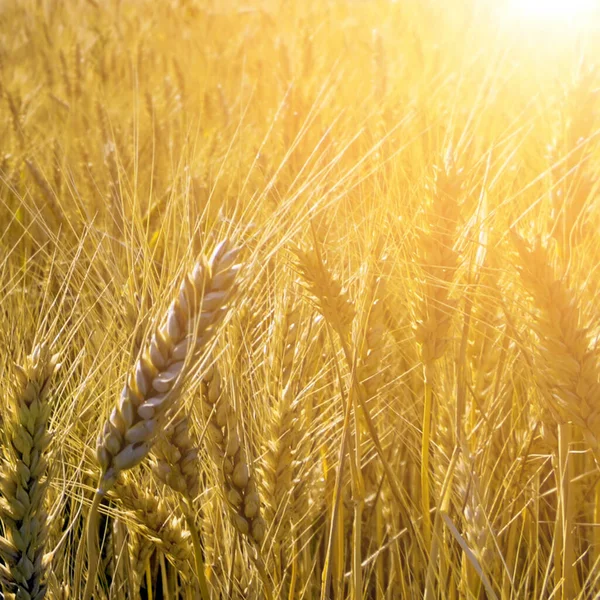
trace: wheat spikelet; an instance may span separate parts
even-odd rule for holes
[[[0,580],[8,596],[25,600],[41,600],[46,594],[44,555],[44,550],[47,531],[47,517],[44,505],[47,486],[47,454],[49,439],[47,428],[50,409],[48,399],[51,379],[58,367],[57,355],[51,355],[47,345],[39,345],[27,358],[24,366],[17,369],[17,384],[13,400],[15,413],[10,425],[9,444],[0,474],[0,489],[2,496],[0,507],[0,518],[4,526],[4,537],[0,537],[0,555],[4,563],[0,568]]]
[[[207,344],[214,333],[216,326],[227,310],[227,302],[231,294],[239,267],[236,262],[239,249],[229,249],[227,242],[222,242],[216,249],[208,261],[201,260],[181,284],[177,298],[172,302],[161,326],[156,329],[134,368],[129,374],[118,404],[106,422],[97,444],[97,456],[102,472],[99,488],[100,493],[104,493],[111,488],[120,472],[133,467],[146,457],[160,428],[166,412],[176,402],[178,389],[190,366],[189,358]]]
[[[237,416],[222,385],[221,377],[217,367],[214,363],[204,377],[202,383],[202,413],[207,422],[205,439],[211,456],[219,470],[219,474],[225,500],[230,510],[231,521],[236,529],[256,543],[261,544],[265,535],[265,523],[260,514],[260,499],[256,483],[250,472],[245,450],[241,446],[238,430]]]

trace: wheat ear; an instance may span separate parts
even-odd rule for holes
[[[273,600],[265,567],[259,550],[266,533],[266,524],[260,513],[261,503],[257,484],[251,471],[245,450],[242,446],[239,435],[237,414],[222,386],[222,380],[215,362],[212,366],[202,381],[202,410],[204,418],[208,421],[206,428],[206,439],[210,454],[219,469],[219,478],[231,521],[237,531],[256,545],[256,552],[254,562],[263,583],[264,592],[268,600]]]
[[[14,420],[10,423],[9,446],[6,450],[6,457],[0,469],[0,489],[2,496],[0,504],[0,518],[4,526],[4,537],[0,537],[0,556],[4,563],[0,568],[0,580],[8,596],[24,600],[41,600],[46,594],[44,555],[44,549],[47,532],[47,518],[44,503],[48,482],[46,455],[50,438],[47,429],[50,409],[48,399],[51,379],[58,367],[57,355],[52,355],[45,344],[36,347],[23,366],[17,368],[17,383],[14,398]]]
[[[535,300],[537,313],[533,328],[540,341],[538,345],[536,378],[548,408],[558,424],[572,422],[581,430],[595,457],[600,466],[600,408],[596,400],[600,392],[600,384],[597,379],[598,367],[598,354],[591,347],[583,313],[577,295],[566,283],[565,278],[553,268],[547,250],[538,239],[532,249],[518,234],[513,232],[513,239],[517,247],[521,260],[520,270],[521,278],[527,290]]]
[[[351,326],[355,316],[355,308],[347,293],[329,271],[323,261],[317,248],[307,252],[297,249],[295,253],[298,259],[297,266],[302,282],[328,324],[338,334],[347,364],[352,367],[354,363],[348,342]],[[400,496],[395,479],[387,461],[367,405],[364,392],[357,379],[353,377],[352,393],[348,394],[345,400],[342,440],[339,453],[339,466],[337,470],[334,490],[328,542],[322,580],[321,595],[325,597],[329,596],[332,570],[331,561],[333,555],[335,531],[341,532],[339,514],[341,507],[341,488],[346,456],[346,447],[358,441],[356,437],[352,440],[350,429],[350,418],[352,411],[356,411],[355,396],[361,409],[366,426],[384,466],[391,488]],[[354,499],[356,503],[355,517],[358,524],[364,494],[359,464],[351,465]],[[362,583],[355,579],[353,584],[357,590],[362,587]],[[355,459],[357,454],[350,453]]]
[[[165,429],[164,435],[159,437],[153,451],[155,457],[153,472],[160,481],[189,500],[193,500],[198,494],[199,488],[198,447],[193,444],[190,435],[190,419],[186,414],[178,417]]]
[[[239,250],[228,248],[227,242],[223,242],[217,248],[209,260],[198,262],[191,274],[184,278],[177,297],[171,304],[161,325],[157,328],[128,377],[117,406],[113,410],[98,439],[97,456],[102,472],[99,489],[102,494],[110,489],[121,471],[131,468],[141,462],[147,455],[159,430],[167,410],[172,407],[177,398],[180,385],[191,364],[189,359],[205,345],[213,335],[217,325],[226,312],[228,299],[232,291],[235,278],[240,267],[236,262]]]
[[[202,409],[204,417],[208,419],[205,438],[212,458],[219,469],[221,483],[233,525],[242,535],[247,536],[257,544],[261,544],[264,538],[266,529],[264,520],[260,515],[260,499],[256,483],[249,469],[246,453],[241,444],[238,431],[238,419],[234,408],[230,403],[227,393],[223,390],[221,377],[216,364],[213,364],[202,381]]]
[[[153,470],[158,479],[177,492],[183,497],[182,508],[192,537],[196,566],[196,571],[200,586],[202,600],[210,599],[205,573],[202,548],[194,517],[193,499],[199,494],[198,448],[192,443],[190,436],[190,421],[187,415],[182,415],[170,424],[165,433],[159,440],[154,451],[156,460]]]
[[[297,419],[297,408],[294,402],[294,391],[298,382],[290,379],[294,365],[300,326],[300,308],[298,304],[290,304],[289,308],[276,320],[272,329],[272,334],[276,342],[269,361],[270,373],[269,383],[274,399],[272,414],[267,423],[267,435],[262,472],[264,484],[265,515],[269,524],[273,526],[276,516],[282,517],[281,509],[285,511],[285,503],[292,488],[294,439],[294,424]],[[287,529],[285,522],[282,529]]]
[[[327,322],[337,325],[339,335],[345,339],[355,315],[355,309],[346,289],[341,284],[337,278],[333,277],[317,250],[313,249],[305,251],[297,247],[294,251],[297,258],[296,266],[301,277],[300,282],[307,291],[312,299]]]
[[[479,571],[484,573],[488,572],[493,564],[493,544],[485,511],[484,498],[479,477],[476,471],[475,455],[468,456],[462,451],[457,458],[455,480],[463,518],[464,538],[468,545],[470,552],[464,552],[462,559],[467,588],[474,598],[480,595],[481,580],[477,573]]]
[[[550,261],[547,250],[538,238],[533,249],[513,231],[513,238],[521,259],[520,271],[523,282],[534,299],[538,310],[533,326],[539,339],[537,356],[536,375],[545,400],[558,425],[558,445],[556,449],[557,493],[559,507],[556,525],[557,533],[555,544],[556,569],[555,576],[557,587],[561,589],[563,596],[574,597],[580,586],[574,565],[575,554],[572,536],[563,534],[574,525],[575,513],[572,470],[573,464],[569,449],[571,434],[570,420],[579,428],[592,451],[597,464],[600,464],[600,413],[597,402],[600,386],[598,382],[598,354],[590,348],[587,329],[584,325],[584,314],[580,309],[577,296],[566,283],[566,275],[558,276]]]
[[[96,537],[96,515],[103,497],[114,485],[120,473],[140,463],[148,454],[169,410],[176,402],[181,385],[191,367],[192,359],[211,339],[219,322],[227,312],[229,300],[240,265],[236,263],[240,249],[230,249],[228,242],[224,241],[218,245],[209,259],[201,259],[190,274],[185,277],[160,326],[155,330],[129,375],[117,405],[106,422],[97,442],[97,458],[102,470],[99,484],[88,519],[88,548],[90,567],[84,598],[89,600],[92,594],[97,566]]]
[[[297,414],[290,388],[286,388],[274,406],[272,416],[267,425],[268,433],[268,439],[265,451],[263,470],[265,493],[266,516],[271,528],[275,526],[276,517],[282,518],[286,508],[293,485],[294,452],[295,444],[294,425],[297,421]],[[280,538],[283,532],[288,530],[290,523],[281,519],[281,528],[274,531],[274,537]]]
[[[184,528],[182,519],[174,516],[168,506],[153,494],[143,490],[133,480],[124,478],[119,479],[114,490],[120,502],[126,510],[133,512],[142,530],[144,541],[150,541],[151,545],[138,544],[138,552],[133,554],[136,559],[133,565],[134,583],[138,586],[144,571],[146,562],[154,547],[158,548],[180,572],[185,573],[185,566],[192,563],[193,556],[190,550],[190,533]]]

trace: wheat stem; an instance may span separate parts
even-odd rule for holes
[[[431,376],[431,366],[426,364],[424,379],[425,379],[424,386],[425,395],[424,400],[423,427],[421,451],[421,495],[423,518],[423,527],[425,544],[428,548],[431,543],[431,527],[430,504],[429,467],[431,428],[432,410],[433,398]]]
[[[200,592],[202,600],[210,600],[210,595],[206,578],[203,558],[202,547],[193,517],[193,508],[190,501],[185,501],[185,508],[184,512],[186,520],[191,536],[194,550],[194,554],[196,566],[196,572],[199,582],[200,588]]]
[[[88,573],[85,587],[83,595],[83,600],[91,600],[95,586],[99,561],[98,538],[97,540],[99,507],[105,495],[98,490],[94,494],[93,500],[87,520],[87,537],[88,559]]]
[[[557,512],[558,526],[560,533],[556,546],[559,560],[555,565],[555,569],[560,578],[560,587],[562,600],[567,600],[576,596],[575,590],[578,586],[576,582],[575,561],[575,554],[573,544],[572,528],[574,527],[573,501],[571,485],[572,473],[572,460],[569,454],[569,450],[571,434],[571,424],[558,424],[558,437],[559,445],[558,450],[557,479],[558,483],[557,490],[559,497],[559,508]]]

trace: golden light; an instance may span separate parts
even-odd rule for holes
[[[576,22],[597,12],[599,5],[598,0],[511,0],[510,3],[512,13],[514,17],[543,21],[563,22],[564,24]]]

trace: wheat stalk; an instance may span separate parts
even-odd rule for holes
[[[224,241],[218,245],[209,259],[202,258],[184,279],[160,326],[155,330],[128,377],[118,403],[105,423],[97,443],[97,456],[102,472],[88,520],[88,547],[91,575],[87,580],[84,598],[89,599],[92,594],[95,576],[96,547],[95,516],[103,497],[114,485],[120,473],[137,465],[147,456],[164,422],[166,414],[177,401],[182,384],[192,365],[192,360],[212,338],[217,326],[228,310],[228,301],[234,288],[235,279],[240,267],[236,262],[239,252],[237,248],[230,249],[228,241]]]

